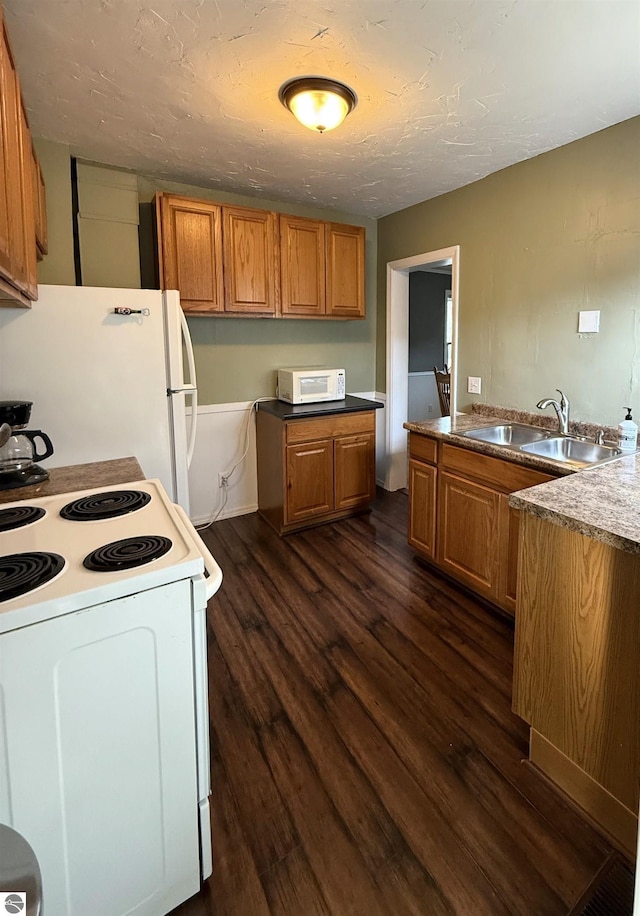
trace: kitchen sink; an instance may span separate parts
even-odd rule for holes
[[[600,445],[580,438],[560,435],[553,431],[523,424],[512,423],[471,429],[457,434],[463,437],[499,446],[512,451],[532,455],[575,468],[590,467],[619,457],[624,453],[618,448],[611,445]]]
[[[459,434],[462,436],[494,444],[518,448],[526,444],[550,438],[553,434],[547,430],[522,424],[505,424],[468,430]]]
[[[572,465],[583,467],[611,459],[622,455],[622,450],[614,446],[601,445],[586,441],[569,437],[549,437],[542,441],[531,442],[520,446],[520,450],[529,454]]]

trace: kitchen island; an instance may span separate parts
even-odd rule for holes
[[[24,487],[0,490],[0,504],[44,497],[103,486],[122,484],[144,479],[144,473],[135,457],[122,458],[49,469],[49,478],[39,483]]]

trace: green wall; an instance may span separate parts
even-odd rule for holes
[[[390,261],[460,244],[458,406],[466,409],[473,400],[535,411],[536,402],[562,388],[571,400],[573,418],[615,425],[623,416],[622,407],[631,403],[640,414],[640,120],[636,118],[506,169],[463,188],[385,217],[378,222],[378,279],[377,390],[385,391],[386,264]],[[578,310],[601,310],[600,333],[581,337],[577,334]],[[481,376],[483,388],[481,397],[466,394],[466,377]]]

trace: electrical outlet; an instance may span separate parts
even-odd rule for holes
[[[428,414],[432,414],[433,410],[433,406],[432,404],[428,404],[427,409]]]
[[[481,377],[468,377],[468,393],[481,394]]]
[[[219,488],[224,488],[228,487],[228,477],[224,473],[218,472],[218,484]]]

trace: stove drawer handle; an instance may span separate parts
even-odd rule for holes
[[[195,542],[198,549],[202,555],[208,576],[205,581],[205,593],[208,600],[217,592],[222,582],[223,575],[222,571],[191,522],[183,508],[179,504],[174,504],[174,506],[192,538]]]

